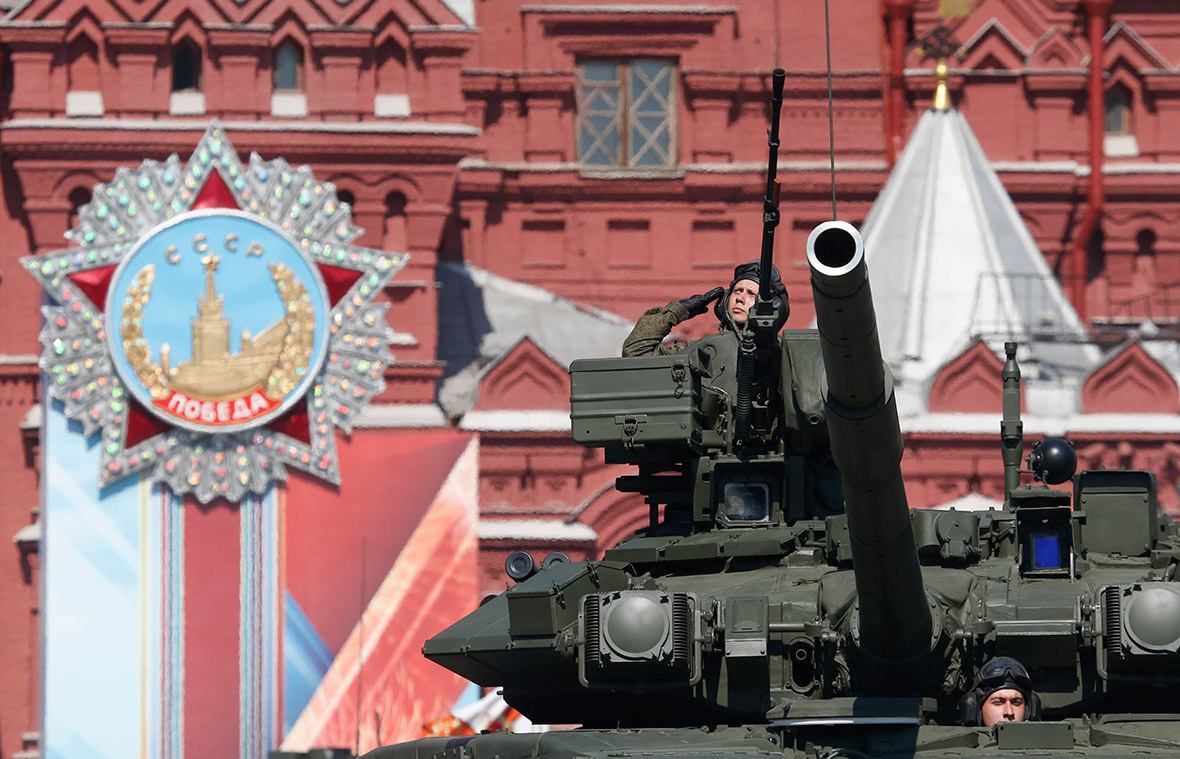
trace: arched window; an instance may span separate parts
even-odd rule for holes
[[[406,53],[394,39],[387,39],[378,49],[376,55],[377,91],[381,93],[404,93],[408,91]]]
[[[374,102],[374,114],[379,117],[393,118],[409,116],[411,112],[408,91],[406,56],[404,49],[393,39],[387,39],[376,51],[376,92]]]
[[[300,45],[291,39],[287,39],[278,48],[274,57],[274,79],[273,83],[275,91],[299,92],[303,90],[303,51]]]
[[[68,87],[66,95],[66,114],[73,117],[102,116],[104,112],[98,47],[86,34],[80,34],[67,46],[67,67]],[[5,74],[12,67],[5,68]]]
[[[298,42],[288,37],[275,49],[272,63],[273,89],[271,96],[271,115],[284,118],[304,118],[309,115],[304,77],[304,49]]]
[[[1130,297],[1131,301],[1128,312],[1137,320],[1147,319],[1158,323],[1163,318],[1171,317],[1168,306],[1168,293],[1163,293],[1157,285],[1157,262],[1156,249],[1157,235],[1153,229],[1146,228],[1139,231],[1135,236],[1136,246],[1132,261]]]
[[[201,90],[202,57],[200,49],[192,40],[184,38],[171,50],[172,77],[172,92],[195,91]]]
[[[1156,253],[1155,247],[1157,240],[1157,234],[1151,228],[1145,228],[1136,233],[1136,251],[1134,255],[1155,257]]]
[[[68,78],[70,91],[100,91],[100,72],[98,62],[98,46],[84,34],[81,34],[68,45]]]
[[[407,200],[401,192],[391,192],[385,199],[386,210],[383,249],[390,251],[405,251],[407,244],[407,221],[405,209]]]
[[[74,229],[78,224],[80,208],[91,201],[91,191],[84,187],[77,187],[69,193],[68,200],[71,209],[67,225],[67,229]]]
[[[1105,130],[1107,135],[1122,135],[1131,133],[1131,95],[1124,87],[1116,85],[1106,92],[1105,99]]]
[[[1116,84],[1105,93],[1105,137],[1104,144],[1105,154],[1110,157],[1122,157],[1137,156],[1139,153],[1137,140],[1133,132],[1132,113],[1133,98],[1131,93],[1124,85]]]

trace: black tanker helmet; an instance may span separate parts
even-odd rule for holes
[[[728,302],[738,282],[742,280],[749,280],[759,284],[760,292],[763,286],[760,280],[760,260],[756,259],[735,267],[733,279],[722,297],[715,302],[713,311],[724,329],[732,329],[733,323],[728,312]],[[787,291],[776,267],[771,264],[771,275],[773,295],[772,300],[775,310],[775,331],[780,330],[786,323],[790,310]]]
[[[1032,681],[1025,667],[1014,658],[1001,656],[991,659],[981,667],[977,687],[963,696],[959,703],[962,724],[967,725],[982,726],[982,706],[994,692],[1004,689],[1015,689],[1023,695],[1026,704],[1025,721],[1035,721],[1040,719],[1040,701],[1032,686]]]

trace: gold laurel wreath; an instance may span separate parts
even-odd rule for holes
[[[288,328],[277,360],[264,382],[263,393],[272,401],[280,400],[292,392],[306,373],[309,364],[315,337],[315,313],[307,290],[288,267],[280,264],[270,264],[269,267],[277,289],[285,307],[285,317]]]
[[[143,336],[143,310],[151,297],[151,288],[154,278],[154,264],[144,267],[135,277],[128,291],[122,312],[123,351],[128,362],[132,367],[143,386],[148,389],[152,398],[158,400],[166,398],[169,393],[169,379],[161,367],[152,360],[150,347]]]

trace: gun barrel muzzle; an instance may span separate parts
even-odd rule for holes
[[[842,221],[830,221],[819,224],[812,232],[807,240],[807,254],[813,277],[828,289],[837,290],[855,290],[864,279],[864,275],[849,280],[848,274],[860,267],[864,260],[864,250],[863,239],[852,225]]]
[[[808,238],[807,253],[811,271],[817,322],[829,385],[830,400],[848,409],[865,409],[878,403],[881,398],[885,377],[865,261],[863,240],[855,228],[843,221],[828,221],[816,227]]]

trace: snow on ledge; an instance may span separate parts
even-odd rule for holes
[[[434,404],[380,404],[367,406],[354,419],[352,425],[354,429],[361,428],[434,428],[447,426],[447,422],[442,409]]]
[[[595,542],[598,536],[595,530],[582,523],[567,523],[562,521],[538,519],[481,519],[478,524],[478,537],[484,540],[509,539],[558,541]]]
[[[1041,435],[1059,437],[1079,433],[1099,433],[1122,434],[1134,433],[1180,435],[1180,415],[1160,413],[1156,414],[1127,414],[1106,413],[1102,414],[1072,414],[1060,416],[1022,414],[1025,436]],[[900,419],[902,433],[990,434],[999,438],[1000,415],[984,413],[929,413]]]
[[[410,134],[477,135],[480,129],[461,123],[439,123],[419,121],[386,121],[350,122],[277,119],[270,121],[223,120],[219,123],[226,132],[300,132],[334,134]],[[166,119],[102,118],[61,118],[50,117],[13,119],[0,123],[1,131],[63,129],[106,131],[122,130],[133,131],[203,131],[209,126],[209,119],[176,118]]]
[[[460,429],[474,431],[501,432],[511,431],[534,432],[571,432],[570,412],[549,410],[493,410],[491,411],[470,411],[464,415],[459,425]]]

